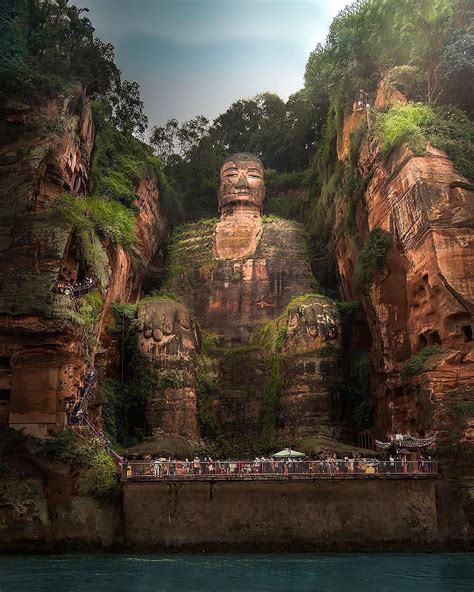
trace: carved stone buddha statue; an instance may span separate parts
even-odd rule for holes
[[[236,153],[227,158],[221,167],[218,194],[219,222],[211,224],[207,221],[198,222],[176,229],[172,242],[167,288],[174,294],[179,302],[147,299],[139,308],[140,349],[168,371],[172,369],[181,380],[180,384],[155,393],[150,401],[148,415],[152,427],[162,427],[165,431],[198,437],[199,430],[197,418],[193,420],[199,408],[198,378],[203,359],[195,327],[197,323],[213,341],[205,346],[206,366],[211,367],[217,388],[212,392],[212,406],[221,424],[232,433],[258,439],[267,382],[270,378],[270,358],[276,344],[261,345],[260,336],[265,326],[273,322],[273,334],[284,336],[279,345],[281,384],[277,414],[283,419],[278,429],[281,437],[321,433],[332,436],[332,397],[327,385],[335,380],[340,335],[339,317],[334,302],[314,292],[314,280],[306,254],[304,228],[296,222],[276,219],[266,220],[261,217],[265,193],[263,164],[257,156],[247,153]]]

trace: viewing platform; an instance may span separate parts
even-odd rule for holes
[[[392,461],[356,460],[337,460],[331,461],[306,460],[296,461],[147,461],[129,461],[122,464],[122,481],[268,481],[336,479],[340,480],[363,479],[421,479],[438,477],[437,461]]]

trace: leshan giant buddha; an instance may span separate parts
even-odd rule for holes
[[[314,280],[306,254],[303,228],[297,222],[261,217],[265,193],[263,164],[259,158],[249,153],[238,153],[227,158],[221,167],[218,197],[220,221],[202,221],[177,228],[171,240],[166,289],[175,295],[180,304],[157,298],[140,306],[141,350],[160,366],[177,369],[184,381],[179,388],[156,390],[150,402],[149,420],[153,427],[192,437],[199,435],[199,421],[189,416],[206,406],[207,414],[212,413],[223,435],[249,438],[257,442],[265,430],[273,437],[292,438],[314,434],[338,436],[338,428],[334,418],[334,394],[328,388],[336,377],[340,342],[340,325],[335,304],[325,297],[314,293]],[[191,338],[183,339],[182,328],[175,337],[170,331],[185,309],[189,310],[191,319],[203,332],[203,347],[200,353],[200,340],[193,329],[190,333]],[[203,393],[196,385],[214,382],[214,388]]]

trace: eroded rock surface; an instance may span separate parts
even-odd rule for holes
[[[472,188],[468,180],[459,175],[445,153],[427,145],[425,155],[416,155],[404,144],[387,160],[381,158],[376,138],[367,133],[360,150],[359,167],[362,176],[369,178],[364,205],[358,204],[356,212],[358,235],[366,239],[370,231],[378,227],[390,233],[391,239],[383,270],[376,274],[366,287],[357,289],[354,280],[354,270],[358,255],[355,243],[342,227],[347,205],[343,201],[338,204],[335,233],[336,255],[343,291],[347,300],[361,299],[372,337],[371,355],[375,372],[372,404],[378,426],[386,433],[437,434],[440,454],[449,460],[449,465],[453,468],[464,455],[474,459],[474,450],[469,427],[473,420],[473,408],[463,398],[467,387],[473,400],[473,360],[472,319],[474,295],[474,247],[473,240],[474,204]],[[429,359],[414,377],[400,373],[410,358],[427,346],[438,346],[441,350]],[[381,84],[375,102],[376,107],[388,106],[394,102],[404,102],[405,98],[389,91],[386,84]],[[343,128],[345,136],[339,144],[344,145],[353,125],[353,115],[349,115]],[[442,451],[448,439],[454,447],[446,456]],[[464,468],[464,476],[472,480],[472,472]]]
[[[1,417],[4,423],[41,437],[64,426],[68,420],[68,414],[84,383],[87,368],[93,366],[99,337],[103,336],[104,346],[115,347],[105,330],[113,318],[108,308],[113,301],[136,300],[140,294],[144,271],[163,241],[164,218],[160,211],[157,178],[146,172],[136,188],[140,212],[137,219],[138,244],[133,257],[142,261],[141,270],[132,264],[132,254],[91,232],[86,242],[81,234],[73,232],[66,220],[52,219],[49,207],[59,195],[66,193],[81,199],[90,193],[91,156],[95,140],[95,131],[89,98],[78,88],[73,94],[34,108],[22,107],[8,113],[0,125],[1,204],[0,241],[0,370],[7,387],[2,392]],[[94,321],[84,322],[81,311],[86,302],[81,295],[74,302],[68,290],[59,290],[58,286],[80,284],[90,279],[96,302],[102,303]],[[101,412],[95,414],[99,426]]]
[[[153,430],[158,428],[169,434],[179,434],[194,439],[198,437],[196,382],[197,358],[200,346],[200,341],[197,326],[185,306],[171,300],[149,299],[139,304],[138,314],[139,348],[152,366],[160,371],[161,381],[155,385],[147,405],[147,419],[149,427]]]

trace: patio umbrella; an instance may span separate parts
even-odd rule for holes
[[[298,451],[293,450],[290,448],[284,448],[284,449],[270,456],[273,458],[279,459],[284,458],[301,458],[306,456],[306,454]]]

